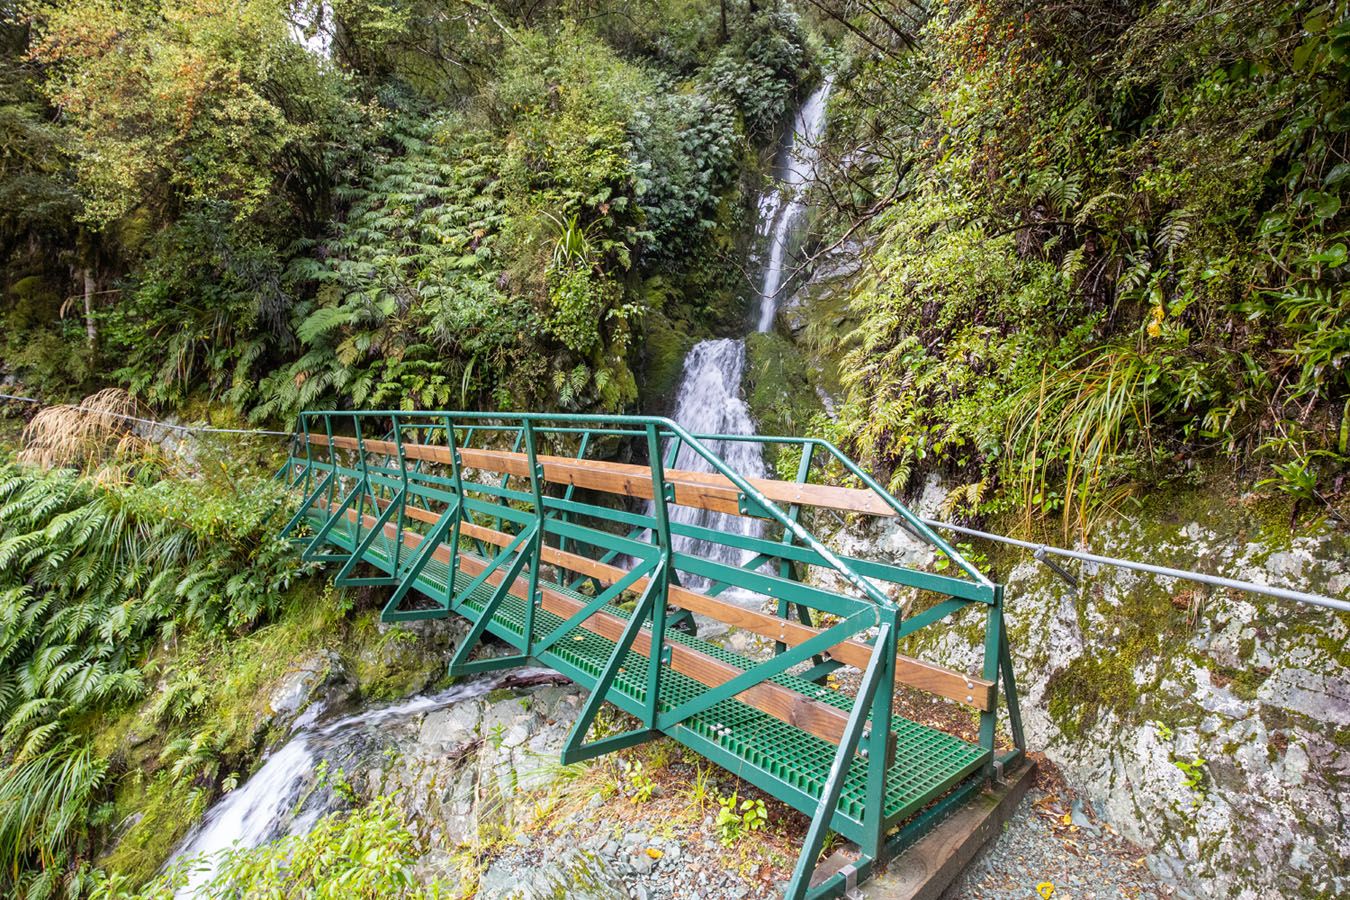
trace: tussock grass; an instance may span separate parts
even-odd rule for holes
[[[65,404],[43,408],[25,427],[21,438],[23,446],[21,461],[49,470],[55,468],[76,468],[92,474],[100,482],[120,482],[126,480],[127,466],[131,460],[142,460],[153,452],[153,445],[135,432],[132,422],[125,417],[149,418],[147,414],[127,391],[109,387],[88,397],[78,404]]]
[[[1045,370],[1041,379],[1024,389],[1018,396],[1007,434],[1009,480],[1019,485],[1028,526],[1038,514],[1059,505],[1065,535],[1074,530],[1085,536],[1100,513],[1113,508],[1133,492],[1135,486],[1118,478],[1129,456],[1150,456],[1153,445],[1150,423],[1160,411],[1150,397],[1161,374],[1154,362],[1130,343],[1084,353],[1060,371]],[[1054,495],[1062,484],[1062,498]]]

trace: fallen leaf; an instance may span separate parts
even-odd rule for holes
[[[651,859],[656,860],[663,858],[664,854],[662,850],[652,847],[648,847],[645,852]]]

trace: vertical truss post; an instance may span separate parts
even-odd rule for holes
[[[528,546],[522,550],[529,554],[528,596],[524,620],[524,646],[521,653],[526,657],[530,655],[534,637],[534,622],[536,610],[542,603],[542,591],[540,583],[540,567],[545,527],[545,513],[542,493],[543,467],[538,461],[534,427],[531,419],[524,419],[522,428],[529,469],[531,495],[536,519],[533,534]]]
[[[337,470],[337,451],[333,443],[333,434],[331,418],[330,414],[324,413],[323,417],[326,436],[328,440],[327,447],[330,463],[330,471],[333,477],[330,482],[329,489],[328,505],[331,506],[337,498],[338,481]]]
[[[521,429],[517,433],[515,440],[512,446],[512,452],[517,453],[520,451],[525,435],[526,428],[529,423],[528,419],[522,421]],[[505,488],[509,484],[511,476],[509,472],[502,475],[499,486]],[[494,519],[493,529],[500,531],[502,528],[503,519],[499,516]],[[531,470],[531,475],[533,478],[533,461],[532,457],[530,462]],[[505,503],[505,501],[499,498],[498,503]]]
[[[997,699],[998,695],[997,680],[999,676],[1001,647],[1004,641],[1002,608],[1003,600],[1003,590],[1001,585],[996,585],[994,591],[994,600],[988,607],[983,662],[982,678],[995,682],[994,703],[991,709],[980,713],[979,744],[988,754],[986,765],[986,773],[993,774],[993,769],[998,709]]]
[[[796,479],[798,484],[803,484],[808,480],[814,447],[811,443],[803,443]],[[795,605],[801,621],[808,626],[813,624],[807,608],[784,599],[779,599],[777,612],[778,616],[785,619],[789,618]],[[793,566],[790,560],[780,559],[777,566],[780,577],[793,578]],[[800,516],[801,504],[792,503],[786,513],[789,519],[796,522]],[[791,530],[785,528],[781,543],[788,545],[794,544],[795,539]],[[787,645],[780,641],[775,643],[775,653],[783,653]],[[817,659],[817,666],[822,661]]]
[[[646,429],[652,481],[654,524],[653,536],[660,550],[657,567],[650,586],[653,600],[651,649],[648,658],[648,674],[645,698],[647,728],[655,728],[659,711],[661,671],[666,662],[665,637],[669,576],[672,559],[670,526],[667,505],[669,499],[656,424],[648,424]]]
[[[592,432],[588,430],[582,436],[576,456],[578,460],[584,459]],[[564,552],[568,552],[573,542],[565,535],[559,538],[559,549]],[[568,572],[558,565],[557,570],[557,583],[564,586],[567,582]],[[570,501],[574,495],[575,483],[569,483],[563,494],[564,501]],[[560,520],[565,523],[570,522],[572,517],[568,511],[562,511],[559,515]]]
[[[863,731],[863,727],[878,692],[887,658],[893,659],[885,649],[893,643],[890,624],[882,624],[874,650],[862,678],[855,703],[851,711],[827,778],[825,789],[819,801],[790,882],[784,896],[786,900],[802,900],[806,897],[812,875],[840,797]],[[884,817],[884,810],[877,810],[878,815]]]
[[[1025,752],[1026,746],[1016,681],[1012,661],[1006,623],[1002,613],[1004,587],[1000,585],[995,588],[1000,610],[1000,638],[999,657],[1003,691],[1008,712],[1009,726],[1015,747],[1018,751]]]
[[[456,497],[455,506],[455,518],[452,525],[450,541],[451,557],[448,569],[444,602],[445,608],[449,609],[455,593],[456,576],[459,568],[461,523],[465,516],[465,499],[462,475],[462,460],[456,442],[453,419],[448,414],[445,418],[448,450],[451,464],[451,474]]]
[[[401,489],[399,493],[399,507],[394,541],[393,570],[396,576],[399,571],[402,552],[405,521],[405,509],[409,486],[408,468],[399,418],[396,414],[393,418],[393,438],[396,444],[401,480]]]
[[[312,489],[313,479],[313,460],[312,445],[309,439],[308,414],[301,412],[300,417],[300,433],[304,435],[306,463],[304,475],[304,492],[307,496]]]
[[[864,855],[880,862],[886,838],[885,796],[887,771],[891,763],[889,756],[893,749],[890,739],[892,707],[894,699],[900,613],[898,609],[878,608],[883,623],[879,631],[876,645],[881,655],[875,695],[871,700],[870,723],[862,738],[864,746],[861,752],[868,762],[865,812],[866,840],[861,844]]]
[[[357,499],[357,512],[355,538],[359,539],[361,535],[361,530],[364,520],[364,510],[366,494],[370,489],[368,461],[363,438],[360,415],[353,414],[354,431],[361,473],[361,485],[364,489]]]
[[[425,618],[421,611],[403,611],[397,608],[423,571],[436,555],[436,548],[452,523],[459,525],[459,502],[455,501],[440,517],[423,538],[401,578],[392,579],[399,586],[378,616],[382,621],[389,622],[402,618]],[[447,580],[445,599],[435,598],[440,605],[440,613],[448,613],[454,591],[454,561],[457,553],[451,553],[451,578]]]

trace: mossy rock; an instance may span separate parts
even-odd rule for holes
[[[776,333],[754,333],[746,339],[747,359],[745,381],[746,398],[759,433],[770,435],[799,436],[805,434],[812,420],[823,412],[823,406],[809,377],[806,357],[792,341]],[[795,452],[782,453],[781,448],[766,447],[766,464],[770,470],[791,478],[794,472],[782,473],[778,457],[783,454],[785,464],[794,467],[798,456]]]
[[[683,324],[672,320],[659,311],[650,311],[643,321],[641,352],[642,356],[642,381],[640,390],[644,408],[663,412],[671,408],[682,372],[684,359],[696,340]]]

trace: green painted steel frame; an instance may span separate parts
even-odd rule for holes
[[[997,709],[980,714],[980,770],[955,774],[934,789],[937,800],[922,811],[885,814],[887,762],[899,639],[975,604],[986,607],[983,677],[1002,685],[1016,757],[1025,747],[1003,614],[1003,586],[992,583],[831,444],[815,439],[690,434],[666,418],[574,415],[308,411],[301,414],[286,465],[287,483],[303,489],[303,506],[281,531],[290,537],[308,520],[318,527],[305,541],[305,558],[342,562],[338,583],[397,585],[381,616],[388,621],[462,614],[472,625],[449,665],[452,675],[540,661],[592,689],[561,754],[565,763],[629,747],[665,733],[722,766],[738,772],[813,818],[787,897],[836,897],[849,881],[846,872],[812,888],[809,879],[829,828],[857,842],[862,852],[852,876],[865,875],[934,821],[935,812],[963,799],[995,768]],[[815,796],[764,769],[754,768],[687,724],[691,718],[809,661],[808,677],[822,677],[839,664],[821,655],[828,647],[875,628],[872,652],[822,792]],[[817,453],[842,468],[885,502],[909,531],[947,557],[969,578],[956,578],[834,554],[800,524],[801,504],[782,510],[720,459],[704,442],[733,440],[799,445],[798,483],[809,481]],[[812,625],[812,609],[836,616],[841,620],[794,647],[778,642],[774,656],[672,708],[661,709],[661,678],[670,663],[668,593],[681,571],[710,579],[709,596],[734,586],[776,599],[779,616]],[[654,498],[649,512],[613,509],[579,499],[570,483],[558,498],[546,492],[539,450],[541,437],[557,441],[578,438],[576,458],[582,459],[597,437],[631,438],[644,443]],[[686,446],[737,487],[742,509],[776,523],[783,531],[777,540],[720,532],[672,522],[667,507],[674,499],[664,474]],[[625,577],[605,588],[587,574],[568,580],[566,569],[557,566],[557,584],[574,590],[589,580],[595,592],[579,611],[537,638],[533,621],[543,598],[542,551],[551,537],[561,549],[608,563],[623,556],[634,560]],[[599,675],[583,671],[553,650],[563,639],[645,577],[648,581]],[[494,483],[465,480],[460,449],[494,433],[526,457],[528,490],[513,487],[508,473]],[[472,540],[487,566],[456,591],[463,526],[479,514],[512,537],[509,543],[492,554],[480,538]],[[644,626],[651,630],[642,700],[611,690],[620,668]],[[641,727],[593,742],[584,741],[600,707],[606,700],[640,719]],[[676,536],[716,542],[754,554],[738,567],[674,551]],[[947,597],[908,619],[876,585],[878,580]],[[854,758],[869,759],[861,820],[839,808],[840,794]],[[418,444],[444,439],[450,474],[438,474],[419,457],[410,468],[405,449],[407,434]],[[524,623],[518,634],[496,620],[496,612],[525,571]],[[830,568],[857,596],[801,583],[797,565]],[[364,439],[363,421],[387,421],[395,451],[373,459]],[[489,632],[517,649],[514,655],[476,660],[470,656]],[[356,445],[353,464],[342,464],[333,425],[349,423]],[[443,588],[423,576],[440,547],[451,549]],[[406,515],[412,503],[445,506],[431,525]],[[400,608],[414,588],[434,601],[432,608]],[[359,562],[372,562],[387,574],[369,579],[352,575]],[[321,460],[308,436],[320,422],[327,440]],[[486,601],[469,604],[495,572],[501,575]],[[404,564],[404,535],[417,534],[420,544]],[[626,535],[584,523],[627,527]],[[348,549],[347,553],[320,553],[326,544]],[[334,530],[347,518],[355,522],[350,532]],[[367,499],[375,522],[366,528]]]

